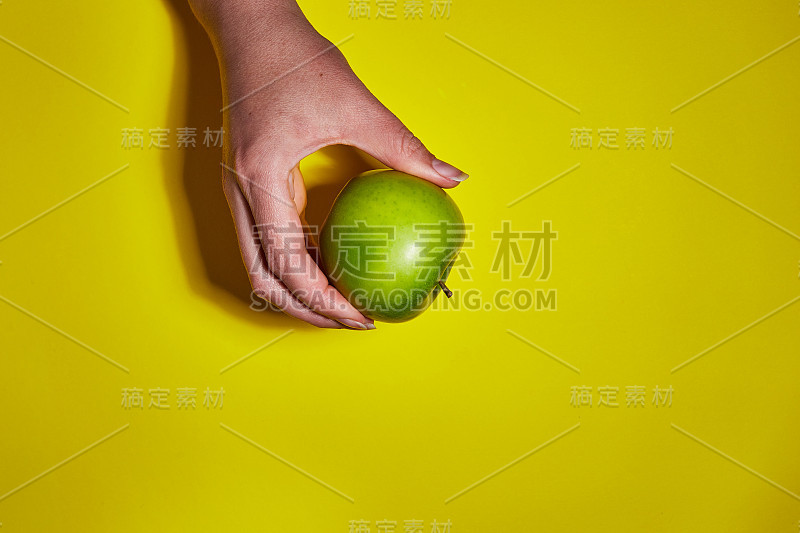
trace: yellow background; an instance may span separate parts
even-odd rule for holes
[[[301,2],[310,21],[334,43],[354,34],[341,48],[365,84],[439,156],[472,174],[452,195],[475,228],[470,281],[453,276],[452,288],[477,289],[487,297],[502,289],[558,289],[557,311],[432,311],[407,324],[380,324],[375,332],[322,331],[283,316],[249,310],[248,284],[219,182],[220,150],[202,147],[202,129],[221,125],[219,76],[211,47],[183,2],[57,2],[4,0],[0,7],[0,117],[0,235],[4,235],[125,165],[126,169],[0,241],[0,522],[3,531],[348,531],[350,520],[394,520],[400,532],[406,519],[452,521],[451,532],[560,531],[797,531],[800,520],[800,386],[800,305],[789,305],[675,372],[671,370],[800,296],[800,129],[800,44],[793,43],[673,113],[674,108],[800,35],[797,1],[555,2],[493,3],[453,0],[449,19],[435,21],[425,0],[422,20],[404,20],[401,0],[394,20],[349,16],[347,0]],[[559,233],[550,280],[502,278],[490,268],[502,219],[522,230],[536,230],[548,219]],[[319,221],[341,181],[371,165],[348,149],[330,149],[303,162],[311,197],[309,219]],[[170,410],[125,410],[120,403],[123,387],[170,388]],[[170,150],[122,148],[122,128],[164,128],[170,128]],[[175,127],[198,127],[196,149],[175,149]],[[648,131],[644,150],[625,150],[625,130],[638,126]],[[198,388],[197,410],[175,408],[178,387]],[[618,408],[597,407],[597,387],[619,386]],[[646,386],[646,407],[625,408],[625,386]],[[570,387],[593,387],[593,407],[570,406]],[[618,128],[618,150],[597,149],[597,129]],[[592,128],[593,149],[570,148],[572,128]],[[205,387],[226,389],[222,410],[201,407]],[[654,386],[674,387],[672,407],[655,407],[650,398]],[[674,130],[672,149],[656,149],[650,142],[654,128]],[[578,168],[510,208],[507,204],[577,164]],[[291,329],[292,333],[223,373],[219,371]],[[127,112],[44,64],[42,60],[127,108]],[[508,329],[577,368],[579,374],[509,333]],[[492,473],[498,474],[448,503],[447,499]],[[579,109],[580,114],[543,93],[520,76]],[[287,461],[342,493],[326,488],[280,460]],[[127,373],[87,347],[125,366]]]

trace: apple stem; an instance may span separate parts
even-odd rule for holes
[[[445,295],[449,298],[451,298],[453,293],[448,288],[443,281],[438,281],[438,283]]]

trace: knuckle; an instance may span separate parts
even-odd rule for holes
[[[320,276],[312,275],[307,286],[308,290],[312,292],[310,294],[323,296],[327,291],[328,285],[327,281]]]
[[[248,140],[235,143],[231,148],[229,154],[230,164],[239,177],[243,176],[250,179],[255,179],[268,174],[278,166],[286,163],[281,156],[282,151],[281,135],[285,136],[285,128],[279,128],[275,131],[270,127],[269,131],[265,131]]]
[[[253,201],[260,199],[259,203],[265,205],[275,202],[281,202],[288,205],[288,201],[285,197],[289,194],[286,183],[279,178],[287,171],[280,172],[280,169],[289,166],[284,161],[265,149],[259,150],[244,150],[233,155],[233,165],[226,169],[236,181],[248,202],[253,206]],[[265,216],[270,214],[269,212],[252,214]]]
[[[318,280],[308,279],[304,282],[302,287],[296,289],[293,294],[301,301],[305,303],[311,309],[319,311],[329,308],[331,304],[330,298],[327,292],[327,283],[322,283]]]
[[[425,150],[425,148],[421,140],[414,135],[410,130],[403,126],[397,137],[398,148],[399,152],[408,155],[413,155]]]
[[[262,245],[265,249],[267,261],[271,269],[282,276],[289,274],[302,274],[306,272],[307,267],[305,242],[302,235],[292,231],[286,231],[292,227],[282,224],[265,224],[260,227]]]
[[[232,155],[233,163],[232,167],[236,177],[240,182],[254,179],[258,176],[263,165],[264,155],[264,150],[252,147],[235,148]]]

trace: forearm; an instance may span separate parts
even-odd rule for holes
[[[239,26],[249,23],[253,25],[283,14],[300,11],[295,0],[188,0],[191,8],[197,18],[210,34],[220,34],[224,27]]]

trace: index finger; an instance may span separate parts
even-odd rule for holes
[[[315,312],[336,320],[347,326],[360,329],[375,329],[374,322],[366,317],[360,312],[330,284],[326,276],[308,252],[306,245],[306,238],[309,228],[302,224],[295,203],[289,200],[289,192],[287,187],[271,187],[249,180],[242,187],[251,209],[268,267],[284,284],[295,297]],[[277,180],[268,180],[274,184]]]

